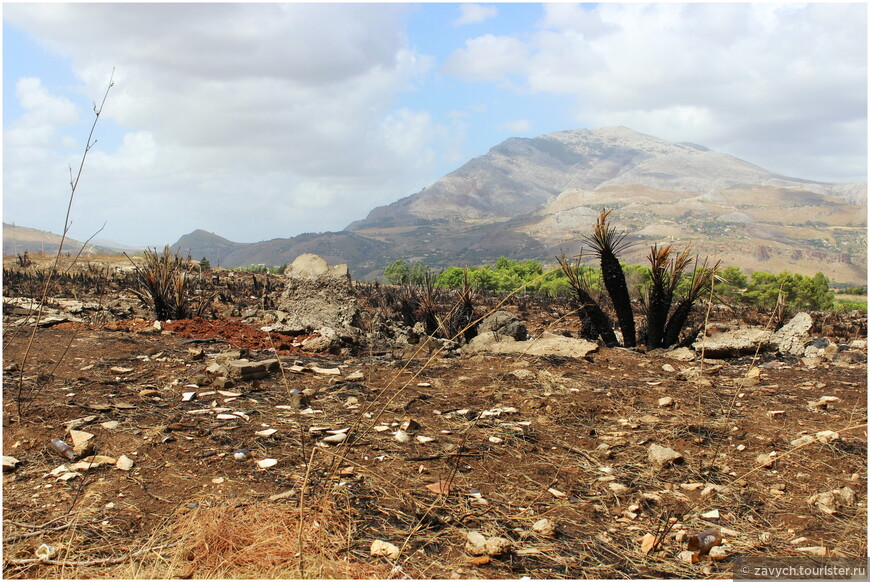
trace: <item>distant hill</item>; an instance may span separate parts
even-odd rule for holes
[[[234,243],[198,230],[184,237],[172,248],[189,249],[194,259],[206,255],[214,265],[218,250],[224,267],[258,263],[280,266],[303,252],[314,252],[335,261],[348,262],[355,278],[377,275],[395,258],[422,260],[433,267],[490,262],[501,256],[536,259],[551,263],[557,254],[579,252],[581,235],[587,234],[601,208],[610,208],[616,227],[627,230],[633,245],[622,258],[629,262],[643,262],[651,244],[662,241],[681,246],[691,245],[697,252],[747,270],[792,271],[811,275],[820,270],[836,282],[865,284],[867,277],[867,185],[822,183],[779,175],[742,160],[695,144],[669,142],[622,127],[563,131],[533,138],[510,138],[417,193],[389,205],[373,209],[365,219],[353,223],[340,233],[310,234],[252,244]],[[185,241],[197,234],[198,245]]]
[[[352,263],[356,277],[375,276],[384,268],[380,263],[383,257],[389,250],[389,244],[345,231],[332,233],[308,233],[289,238],[274,239],[257,243],[236,243],[202,230],[197,230],[182,237],[170,247],[174,250],[197,260],[205,256],[213,266],[234,267],[260,264],[270,266],[278,266],[288,264],[303,253],[315,253],[331,263]]]
[[[43,252],[47,254],[56,254],[59,245],[61,240],[61,236],[47,231],[10,224],[3,222],[2,226],[3,234],[3,255],[15,255],[27,252],[31,254]],[[64,240],[64,253],[77,253],[85,246],[84,254],[111,254],[120,253],[123,249],[118,247],[84,243],[68,237]]]
[[[201,229],[197,229],[190,233],[183,236],[169,248],[173,251],[184,256],[190,255],[194,261],[206,257],[213,266],[240,266],[227,261],[227,257],[236,251],[251,245],[244,243],[237,243]]]

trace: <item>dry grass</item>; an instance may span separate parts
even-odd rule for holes
[[[161,559],[151,559],[131,564],[128,574],[131,578],[261,579],[309,578],[314,579],[378,579],[391,577],[391,566],[378,562],[367,563],[348,552],[347,537],[352,525],[348,518],[329,504],[312,507],[303,513],[301,554],[299,542],[299,511],[284,504],[223,505],[195,509],[181,516],[165,529],[164,536],[177,544],[169,556]]]

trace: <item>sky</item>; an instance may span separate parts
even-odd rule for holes
[[[134,4],[123,3],[49,4],[3,2],[3,222],[61,233],[70,197],[70,176],[80,165],[97,104],[113,79],[73,200],[69,235],[81,241],[91,237],[132,245],[163,246],[198,228],[243,243],[342,229],[376,207],[411,195],[510,137],[531,137],[568,129],[624,126],[662,139],[699,144],[788,176],[827,182],[867,181],[867,5],[849,4],[500,3]]]

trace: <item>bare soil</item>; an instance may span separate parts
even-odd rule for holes
[[[5,317],[3,348],[3,453],[21,462],[3,475],[4,578],[107,577],[295,577],[300,560],[314,560],[316,552],[305,544],[299,557],[296,533],[320,528],[319,548],[351,569],[318,571],[324,577],[500,578],[731,578],[734,561],[747,556],[803,556],[807,547],[825,547],[830,555],[867,556],[867,363],[805,365],[800,359],[764,354],[758,359],[681,362],[638,351],[602,348],[585,359],[456,355],[421,345],[403,353],[376,350],[351,356],[306,353],[298,346],[304,338],[269,334],[238,318],[160,322],[137,316],[98,324],[68,322],[36,330],[26,365],[22,365],[32,328],[11,325],[19,316]],[[51,471],[68,462],[49,448],[54,436],[70,442],[67,426],[92,433],[95,453],[134,460],[129,472],[104,464],[64,481]],[[216,539],[230,539],[234,525],[278,518],[295,519],[268,545],[289,544],[292,551],[257,570],[249,567],[270,556],[261,548],[242,565],[246,541],[219,550]],[[206,369],[213,362],[241,356],[253,361],[279,358],[282,370],[215,388]],[[727,557],[690,564],[677,559],[689,536],[711,527],[720,529]],[[464,545],[469,531],[510,539],[512,550],[492,557],[471,556]],[[828,514],[808,502],[809,496],[845,487],[854,490],[856,501]],[[653,443],[681,452],[682,461],[658,467],[648,460]],[[529,311],[523,315],[533,336],[555,319],[551,313]],[[402,550],[397,560],[369,555],[373,540],[388,541]],[[825,430],[837,431],[839,439],[796,446],[790,441]],[[219,520],[209,546],[195,541],[190,528],[203,530],[208,519]],[[209,566],[202,553],[233,555],[237,570]],[[348,428],[351,437],[335,447],[320,442],[333,431]],[[538,534],[531,527],[544,517],[556,524],[555,536]],[[44,543],[61,550],[55,557],[41,563],[34,552]],[[644,554],[640,540],[646,534],[661,535],[657,549]],[[297,388],[310,396],[301,408],[290,406]],[[825,407],[814,406],[823,395],[839,398]],[[248,448],[250,459],[235,460],[234,452]],[[776,451],[766,466],[757,457]],[[267,458],[278,461],[265,469],[257,464]],[[671,397],[674,405],[660,406],[662,397]],[[397,440],[403,427],[411,441]]]

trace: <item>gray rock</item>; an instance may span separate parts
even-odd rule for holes
[[[760,343],[762,351],[769,347],[772,333],[759,327],[743,327],[735,330],[718,333],[701,339],[693,344],[693,348],[699,353],[703,352],[704,357],[717,358],[723,358],[754,354]]]
[[[279,364],[278,359],[269,359],[256,362],[251,362],[247,360],[234,360],[227,362],[226,366],[229,372],[231,378],[244,380],[261,378],[268,376],[270,372],[278,370]]]
[[[775,332],[771,338],[770,342],[781,354],[802,355],[804,347],[810,339],[809,332],[813,325],[813,320],[811,315],[806,312],[801,312],[796,315],[779,330]]]
[[[286,287],[279,300],[277,307],[284,317],[280,320],[282,324],[281,329],[289,333],[308,333],[330,327],[341,340],[356,342],[361,336],[359,311],[346,264],[330,266],[322,258],[312,254],[303,254],[285,269]]]
[[[667,351],[661,354],[663,357],[674,360],[685,362],[690,362],[694,360],[696,356],[694,351],[686,347],[683,347]]]
[[[493,332],[498,336],[507,336],[519,341],[525,341],[528,337],[526,326],[516,315],[506,311],[496,311],[484,319],[478,326],[478,333]]]
[[[581,339],[570,338],[545,332],[537,339],[525,341],[516,341],[512,338],[498,335],[491,331],[487,331],[477,336],[462,349],[462,353],[466,355],[481,353],[514,354],[526,354],[532,356],[554,356],[580,358],[597,351],[599,347],[597,343]]]
[[[332,328],[326,327],[322,327],[317,330],[318,336],[309,338],[302,342],[302,347],[305,351],[314,352],[321,352],[332,351],[339,347],[341,342],[336,333]]]
[[[650,462],[655,466],[660,468],[668,464],[679,462],[683,459],[683,455],[680,453],[670,448],[653,443],[650,446],[648,450],[648,457]]]

